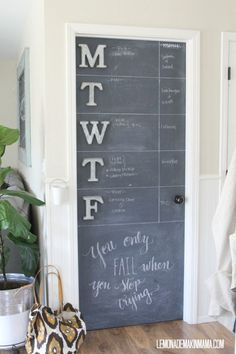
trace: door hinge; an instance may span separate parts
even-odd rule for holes
[[[228,81],[232,80],[231,79],[231,67],[228,67]]]

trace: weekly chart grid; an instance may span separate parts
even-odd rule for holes
[[[186,48],[185,43],[103,38],[76,37],[77,164],[78,222],[80,305],[90,329],[151,322],[182,318],[183,302],[184,215],[184,204],[175,203],[175,195],[184,196],[185,174]]]

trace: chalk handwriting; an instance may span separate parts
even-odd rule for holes
[[[149,261],[142,263],[140,267],[141,271],[146,272],[150,272],[165,271],[167,272],[171,270],[174,266],[175,265],[171,264],[169,260],[162,262],[156,260],[154,256],[153,256]]]
[[[93,294],[93,295],[95,298],[99,296],[101,291],[107,291],[111,290],[111,286],[110,282],[106,281],[98,280],[99,281],[94,281],[88,284],[92,288]]]
[[[134,259],[134,257],[116,257],[113,262],[114,276],[123,276],[136,275]]]
[[[101,245],[100,242],[97,242],[95,246],[91,246],[88,251],[87,253],[83,254],[83,256],[90,256],[94,259],[99,259],[104,268],[106,269],[107,265],[105,258],[106,255],[113,252],[115,249],[116,251],[117,246],[113,241],[109,241],[104,244]]]
[[[149,244],[150,246],[153,242],[153,241],[148,235],[142,234],[139,230],[135,235],[131,236],[126,236],[123,241],[123,245],[125,248],[130,247],[137,245],[141,245],[142,246],[140,249],[140,255],[142,255],[146,254],[149,250]]]
[[[127,295],[128,294],[124,294],[122,297],[118,298],[118,305],[121,310],[125,310],[125,309],[130,307],[132,310],[137,311],[138,311],[138,304],[142,302],[143,300],[147,305],[151,305],[153,302],[153,294],[159,291],[160,288],[158,284],[156,288],[154,291],[151,291],[147,288],[143,288],[145,289],[141,291],[137,293],[138,292],[132,292],[134,293]]]

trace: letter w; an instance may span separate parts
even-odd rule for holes
[[[101,132],[99,132],[98,125],[99,122],[97,121],[89,121],[91,122],[85,121],[81,121],[80,124],[82,127],[88,144],[91,145],[93,142],[95,136],[96,139],[98,144],[102,144],[107,127],[110,123],[109,121],[102,121],[99,123],[103,125],[102,126]],[[91,132],[89,132],[88,128],[88,124],[89,122],[92,126]]]

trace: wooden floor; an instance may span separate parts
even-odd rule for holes
[[[86,339],[80,350],[79,354],[163,354],[171,353],[175,354],[192,354],[211,353],[234,354],[234,335],[224,327],[217,322],[195,325],[189,325],[182,321],[172,321],[170,322],[164,322],[156,324],[148,325],[126,327],[122,328],[108,329],[88,332]],[[225,345],[224,349],[203,349],[172,349],[164,350],[156,349],[156,339],[225,339]],[[3,352],[1,353],[5,354],[8,352]]]
[[[120,328],[95,331],[88,332],[86,339],[81,349],[80,354],[151,354],[174,353],[178,354],[211,353],[234,354],[234,335],[224,327],[217,322],[195,325],[189,325],[182,321],[170,321],[172,322],[167,322],[149,325],[135,326]],[[172,349],[164,350],[156,349],[156,340],[159,339],[225,339],[225,348],[220,350],[182,349],[183,350]]]

